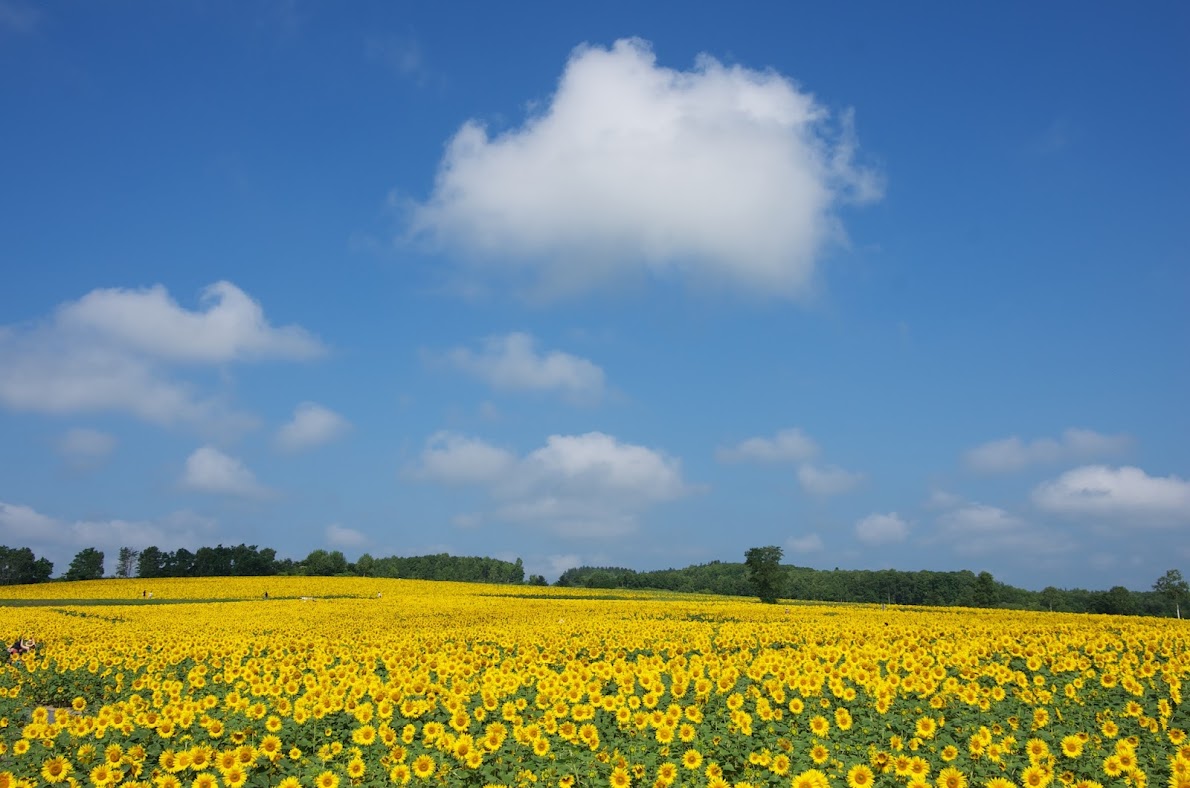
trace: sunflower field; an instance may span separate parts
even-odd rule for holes
[[[750,600],[355,578],[283,578],[271,577],[57,583],[0,589],[6,642],[34,637],[36,649],[9,659],[0,671],[0,787],[49,785],[181,788],[349,788],[354,786],[663,787],[670,786],[824,788],[884,786],[982,787],[1111,786],[1190,788],[1190,715],[1181,695],[1190,671],[1190,630],[1183,621],[1000,611],[760,604]]]

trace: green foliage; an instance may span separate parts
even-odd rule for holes
[[[69,568],[64,576],[64,580],[71,581],[95,580],[103,578],[104,564],[104,553],[92,547],[88,547],[76,554]]]
[[[1180,617],[1180,610],[1187,602],[1190,597],[1190,586],[1177,569],[1170,569],[1153,584],[1153,591],[1166,601],[1171,609]]]
[[[464,582],[523,583],[525,575],[522,560],[518,557],[514,563],[487,557],[475,557],[453,556],[443,553],[425,556],[376,558],[373,563],[375,576],[411,579],[440,580]]]
[[[751,547],[745,554],[745,565],[749,581],[761,602],[772,604],[776,602],[784,580],[784,573],[780,563],[784,552],[779,546]]]
[[[48,581],[53,569],[53,563],[44,558],[37,559],[30,548],[10,548],[6,546],[0,546],[0,585],[27,584],[44,582]]]

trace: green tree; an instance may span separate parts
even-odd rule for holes
[[[1039,593],[1038,599],[1043,608],[1052,611],[1061,603],[1061,592],[1055,586],[1048,586]]]
[[[116,576],[122,578],[131,578],[137,567],[137,558],[140,552],[130,547],[121,547],[118,556]]]
[[[77,553],[65,575],[64,579],[68,581],[89,580],[102,579],[104,569],[104,553],[92,547],[88,547]]]
[[[52,573],[53,563],[44,558],[37,559],[30,548],[10,548],[6,546],[0,546],[0,585],[40,583],[47,581]]]
[[[137,578],[154,578],[163,576],[165,555],[157,546],[150,546],[143,549],[138,556],[137,565]]]
[[[993,607],[997,604],[999,597],[999,592],[993,575],[986,571],[981,571],[976,578],[973,593],[974,605],[978,607]]]
[[[1180,607],[1190,595],[1190,586],[1177,569],[1170,569],[1153,584],[1153,591],[1165,598],[1174,609],[1176,617],[1180,618]]]
[[[364,577],[371,577],[376,575],[375,559],[368,553],[364,553],[355,561],[355,573]]]
[[[784,574],[780,563],[783,556],[782,548],[778,546],[753,547],[745,552],[745,566],[748,579],[761,602],[771,604],[776,602]]]
[[[347,572],[348,564],[343,553],[337,550],[328,552],[322,549],[316,549],[309,554],[304,562],[306,575],[315,576],[329,576],[341,574]]]

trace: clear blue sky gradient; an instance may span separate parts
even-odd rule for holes
[[[0,544],[33,547],[63,570],[81,547],[132,547],[256,543],[298,559],[317,547],[378,555],[440,553],[523,558],[527,571],[549,577],[579,564],[655,569],[742,557],[748,546],[782,544],[788,563],[822,568],[973,569],[1023,587],[1147,588],[1170,567],[1190,571],[1190,151],[1190,11],[1184,3],[809,4],[562,3],[77,3],[0,0]],[[594,62],[637,65],[599,95],[561,81]],[[753,120],[790,97],[813,105],[816,119],[784,126]],[[640,156],[638,131],[673,111],[678,134]],[[450,144],[469,128],[484,130],[473,150]],[[631,91],[653,78],[651,100],[634,106]],[[789,207],[814,192],[821,201],[804,216]]]

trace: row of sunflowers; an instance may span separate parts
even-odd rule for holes
[[[782,786],[788,788],[1112,786],[1190,788],[1190,713],[1181,696],[1190,668],[1190,629],[1181,621],[996,611],[911,609],[856,606],[771,605],[712,597],[613,595],[544,589],[353,578],[225,578],[56,584],[0,591],[0,599],[27,605],[4,608],[10,635],[36,639],[38,647],[11,659],[0,672],[0,787],[49,785],[179,788],[346,788],[350,786],[654,786]]]

